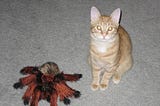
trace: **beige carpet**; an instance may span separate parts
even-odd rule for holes
[[[32,65],[39,65],[47,61],[54,61],[59,65],[60,69],[66,73],[83,73],[83,79],[76,83],[67,83],[72,87],[81,91],[82,95],[79,99],[71,99],[71,106],[160,106],[160,0],[0,0],[0,73],[0,106],[23,106],[22,97],[25,90],[26,89],[18,90],[13,89],[12,86],[22,75],[19,74],[19,70],[25,66]],[[109,87],[106,91],[98,91],[94,92],[90,90],[91,76],[90,68],[87,63],[87,58],[89,47],[90,13],[90,9],[93,5],[100,9],[105,14],[110,14],[115,8],[121,8],[122,12],[122,16],[121,25],[124,26],[129,33],[131,37],[133,45],[134,66],[130,72],[126,73],[119,85],[115,85],[111,80]],[[49,104],[45,101],[41,101],[38,106],[49,106]],[[58,106],[64,106],[63,102],[58,102]]]

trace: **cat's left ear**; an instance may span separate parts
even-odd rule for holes
[[[114,22],[119,25],[121,15],[121,11],[120,8],[118,8],[112,12],[111,17]]]

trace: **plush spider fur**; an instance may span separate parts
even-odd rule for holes
[[[73,97],[77,98],[81,95],[79,91],[76,90],[69,87],[66,83],[66,81],[75,81],[79,80],[82,76],[82,74],[65,74],[62,72],[60,72],[58,66],[53,62],[48,62],[39,67],[35,67],[29,66],[30,67],[25,67],[19,72],[22,74],[28,76],[19,79],[19,81],[12,86],[16,89],[21,88],[21,90],[24,86],[28,86],[28,87],[22,98],[24,103],[24,105],[26,105],[30,104],[30,106],[38,106],[38,102],[42,99],[47,100],[49,103],[50,101],[50,106],[57,106],[57,98],[59,97],[61,102],[62,100],[66,105],[70,104],[71,101],[70,101],[69,97]]]

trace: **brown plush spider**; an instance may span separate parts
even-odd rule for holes
[[[39,67],[35,67],[31,66],[25,67],[20,71],[21,74],[26,75],[28,74],[28,76],[19,79],[19,82],[16,83],[12,86],[16,89],[21,88],[21,90],[24,86],[28,86],[28,87],[25,93],[22,98],[24,102],[24,105],[28,105],[30,102],[30,106],[38,106],[38,104],[39,100],[44,99],[50,102],[50,106],[57,106],[57,98],[59,97],[61,102],[62,100],[66,105],[70,104],[70,100],[69,97],[73,97],[74,96],[76,98],[80,97],[80,92],[76,90],[69,87],[66,83],[66,81],[75,81],[79,80],[82,76],[82,74],[65,74],[62,72],[60,72],[60,71],[57,64],[53,62],[48,62]]]

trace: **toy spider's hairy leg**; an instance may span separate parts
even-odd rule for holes
[[[36,75],[30,75],[26,77],[20,79],[20,83],[24,86],[29,84],[34,81],[36,81]]]
[[[24,105],[28,105],[29,103],[29,101],[32,95],[33,95],[34,89],[35,89],[37,85],[33,82],[28,86],[28,87],[23,97],[22,98],[24,102]]]
[[[31,102],[30,106],[38,106],[38,103],[40,99],[41,93],[41,91],[37,89],[35,89],[34,93],[33,93]]]
[[[18,83],[14,83],[13,87],[16,89],[21,88],[22,90],[23,86],[20,82],[16,82]]]
[[[82,74],[64,74],[63,76],[65,81],[76,81],[80,79],[81,77],[82,79]]]
[[[29,100],[25,100],[23,101],[24,105],[28,105],[29,104]]]
[[[63,102],[67,104],[67,103],[71,103],[68,101],[71,101],[67,98],[69,97],[73,97],[72,96],[76,97],[76,98],[80,96],[80,92],[75,90],[71,88],[64,82],[60,82],[60,83],[55,84],[54,88],[55,88],[59,96],[61,101],[65,101]]]
[[[53,92],[50,97],[50,106],[58,106],[57,103],[58,94],[55,92]]]
[[[49,103],[50,101],[50,94],[47,92],[41,91],[41,98],[39,99],[46,99]]]
[[[34,75],[30,75],[26,77],[20,79],[19,82],[16,83],[12,86],[16,89],[21,88],[24,88],[22,87],[31,83],[31,82],[36,80],[36,76]]]
[[[48,101],[49,103],[50,101],[50,96],[54,91],[54,90],[51,85],[45,84],[41,84],[43,85],[38,85],[36,88],[36,89],[41,91],[41,94],[40,99],[44,99]]]
[[[49,104],[51,100],[49,95],[46,99],[48,103],[49,101]]]
[[[63,102],[65,105],[69,105],[71,103],[70,99],[66,98],[64,98]]]
[[[80,91],[75,91],[74,93],[74,97],[77,98],[79,98],[81,95]]]
[[[20,73],[24,75],[29,74],[33,74],[35,70],[38,70],[38,67],[28,66],[29,67],[24,67],[24,68],[20,70]]]

